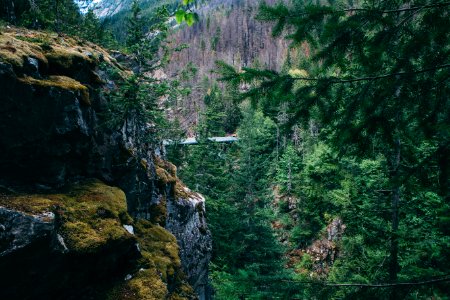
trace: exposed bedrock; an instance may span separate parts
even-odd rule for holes
[[[19,292],[21,299],[31,298],[33,293],[63,300],[76,287],[81,286],[76,299],[103,299],[107,290],[109,296],[118,299],[194,299],[191,285],[202,299],[207,299],[207,268],[211,251],[211,237],[206,225],[203,198],[187,189],[177,177],[175,167],[157,156],[151,146],[137,143],[131,133],[144,128],[135,128],[131,122],[119,132],[107,129],[103,118],[108,99],[105,95],[116,86],[117,78],[111,78],[111,69],[121,76],[127,76],[131,73],[122,67],[104,50],[95,45],[65,37],[13,28],[0,35],[0,171],[0,269],[27,274],[28,289],[20,289],[13,281],[15,276],[2,272],[0,296],[6,295],[8,299]],[[84,242],[98,245],[83,252]],[[61,288],[52,286],[58,278],[62,281]],[[77,232],[68,236],[71,229]]]

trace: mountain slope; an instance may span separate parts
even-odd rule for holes
[[[132,0],[73,0],[79,6],[82,13],[86,13],[89,9],[93,10],[96,15],[102,18],[108,16],[114,15],[122,10],[129,8],[131,5]]]
[[[222,2],[213,0],[198,8],[199,21],[190,27],[186,25],[179,26],[172,35],[171,39],[174,45],[188,44],[188,49],[175,53],[171,61],[165,69],[168,75],[172,77],[185,71],[195,69],[194,73],[188,77],[186,85],[192,89],[191,94],[177,102],[173,107],[174,117],[180,119],[184,129],[190,131],[199,121],[199,115],[204,109],[203,99],[217,79],[216,66],[216,61],[223,61],[238,68],[256,66],[278,71],[282,69],[288,54],[292,57],[300,54],[289,49],[289,42],[281,38],[273,38],[271,24],[261,22],[255,19],[258,11],[259,0],[230,0]],[[221,90],[225,93],[227,89],[219,84]]]

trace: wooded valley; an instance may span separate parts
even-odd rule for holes
[[[45,152],[49,161],[26,179],[21,147],[34,147],[34,141],[16,142],[24,133],[1,139],[1,151],[11,156],[0,159],[0,266],[7,266],[10,237],[3,233],[10,226],[1,209],[31,212],[26,205],[9,201],[18,194],[52,192],[90,177],[123,190],[128,208],[123,212],[94,212],[98,218],[116,214],[116,224],[137,228],[136,244],[144,246],[142,253],[108,259],[121,267],[113,281],[99,281],[74,295],[69,283],[62,294],[82,299],[450,299],[450,3],[443,0],[297,0],[275,1],[242,0],[88,1],[58,0],[0,0],[0,74],[6,91],[8,79],[33,88],[29,93],[49,100],[58,89],[69,90],[77,100],[89,106],[89,113],[80,107],[80,113],[87,121],[75,121],[76,134],[57,127],[59,136],[48,141],[69,140],[55,159],[52,151]],[[29,113],[15,96],[0,96],[7,109],[0,116],[23,123]],[[51,211],[64,221],[91,208],[70,208],[52,199]],[[76,170],[49,163],[73,152]],[[34,293],[16,295],[5,288],[8,299],[31,299]],[[41,288],[36,298],[64,299]],[[59,236],[70,244],[71,231],[55,231],[52,240]],[[76,146],[83,135],[96,143],[81,147]],[[102,250],[85,252],[107,255],[118,241]],[[0,134],[9,132],[12,122],[0,123]],[[59,56],[60,48],[70,49],[71,56]],[[234,137],[221,143],[212,137]],[[181,143],[188,138],[196,138],[196,144]],[[96,230],[99,221],[85,221]],[[80,286],[88,285],[77,277]],[[133,266],[123,267],[132,259]]]

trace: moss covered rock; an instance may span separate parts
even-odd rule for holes
[[[111,244],[126,243],[135,244],[136,240],[123,226],[120,218],[127,214],[126,198],[124,192],[117,188],[109,186],[95,179],[74,185],[56,193],[42,194],[17,194],[1,195],[0,200],[0,206],[34,216],[44,216],[49,213],[56,214],[58,221],[56,234],[61,236],[68,251],[80,253],[93,253],[107,247]]]
[[[4,233],[0,238],[2,242],[10,241],[8,250],[1,242],[3,248],[0,257],[0,267],[8,267],[25,257],[28,263],[0,280],[0,295],[9,299],[26,299],[30,296],[64,299],[54,295],[77,295],[80,299],[196,299],[195,293],[186,281],[181,266],[177,241],[175,237],[163,227],[144,220],[133,221],[128,215],[125,193],[118,188],[109,186],[98,180],[90,179],[51,193],[7,192],[0,193],[0,224],[12,232],[9,240]],[[43,279],[35,282],[27,274],[40,273]],[[42,270],[39,258],[54,267],[47,270]],[[53,286],[58,279],[62,279],[57,288]],[[38,259],[29,253],[39,253]],[[38,289],[31,289],[36,284],[40,284]],[[20,288],[29,285],[30,290]],[[22,232],[17,232],[18,228],[22,228]],[[26,236],[27,242],[22,241]],[[19,233],[16,238],[14,232]]]
[[[129,122],[119,131],[102,126],[108,100],[105,95],[116,87],[116,82],[131,73],[123,68],[104,50],[97,46],[74,38],[12,27],[0,33],[0,118],[2,122],[0,129],[0,183],[25,185],[27,190],[21,193],[11,192],[11,186],[0,187],[0,201],[8,220],[20,218],[19,225],[10,226],[6,234],[0,230],[0,249],[15,249],[7,254],[8,259],[0,257],[0,270],[15,270],[0,280],[0,299],[28,299],[32,290],[36,298],[61,299],[134,299],[189,299],[195,297],[189,282],[200,295],[207,284],[207,270],[211,249],[211,238],[206,227],[202,196],[192,192],[177,178],[175,166],[157,156],[151,146],[135,139],[133,122]],[[85,180],[77,184],[83,178],[99,178],[121,188],[111,187],[97,180]],[[10,234],[14,226],[22,228],[19,240]],[[30,228],[39,228],[40,235],[36,235]]]
[[[135,229],[135,233],[140,245],[142,256],[139,262],[141,269],[120,286],[113,290],[109,296],[110,299],[141,299],[145,300],[162,299],[196,299],[197,297],[193,290],[187,282],[181,267],[181,263],[179,255],[179,249],[176,238],[172,234],[162,227],[143,220],[139,220],[134,225]]]

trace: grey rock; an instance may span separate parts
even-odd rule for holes
[[[59,233],[57,234],[56,235],[56,242],[54,246],[55,250],[59,251],[61,253],[65,253],[69,252],[69,250],[65,243],[64,239]]]
[[[134,229],[132,225],[123,225],[123,226],[127,231],[128,232],[131,234],[134,234]]]
[[[189,199],[174,199],[171,184],[162,184],[158,180],[154,163],[155,149],[135,137],[149,130],[141,127],[129,119],[121,131],[114,131],[104,127],[97,116],[102,114],[108,101],[103,95],[100,88],[90,88],[89,92],[91,105],[82,104],[76,92],[59,88],[27,84],[19,80],[11,65],[5,62],[0,62],[0,154],[0,179],[8,181],[19,181],[23,184],[36,187],[43,187],[42,190],[51,190],[82,178],[98,178],[121,188],[126,194],[129,214],[135,218],[151,219],[151,207],[166,198],[168,216],[165,227],[175,235],[180,247],[180,258],[189,282],[194,288],[202,299],[207,299],[208,279],[208,265],[211,254],[211,236],[206,225],[203,199],[199,196]],[[63,238],[57,234],[54,227],[57,222],[49,221],[55,216],[32,216],[17,212],[4,211],[0,215],[0,253],[7,255],[40,239],[48,237],[51,241],[50,249],[65,256],[68,250]],[[85,62],[81,62],[79,72],[74,78],[82,82],[94,71],[99,74],[104,82],[111,82],[103,88],[114,88],[114,83],[105,70],[99,70]],[[36,70],[35,61],[30,61],[30,66]]]
[[[11,253],[27,246],[43,238],[50,237],[55,228],[54,215],[47,214],[45,215],[31,215],[1,207],[0,208],[0,226],[2,229],[0,232],[0,257],[5,256]]]
[[[25,69],[27,74],[33,77],[40,78],[41,76],[39,73],[39,61],[35,58],[31,57],[27,57],[24,62],[24,67]]]
[[[202,196],[198,194],[189,199],[171,199],[167,204],[167,209],[168,215],[166,227],[177,239],[180,249],[180,256],[183,268],[188,278],[188,281],[192,286],[201,300],[205,299],[209,299],[208,266],[211,257],[212,247],[212,238],[206,224],[204,200]]]

